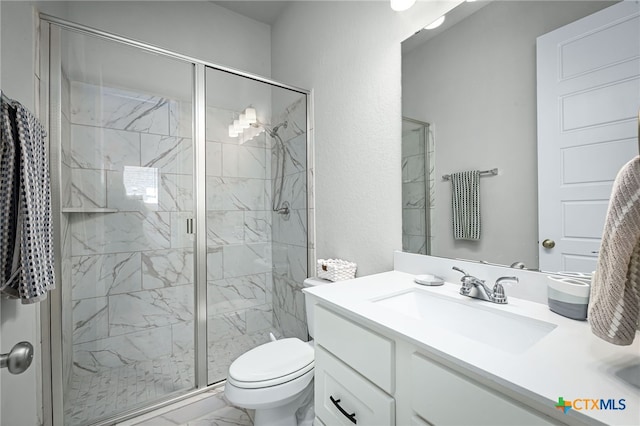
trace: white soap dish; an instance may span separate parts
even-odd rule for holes
[[[444,280],[441,278],[433,275],[427,274],[423,275],[419,275],[415,276],[414,280],[417,284],[429,286],[439,286],[444,284]]]

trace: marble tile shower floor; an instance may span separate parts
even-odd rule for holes
[[[141,362],[93,374],[82,370],[75,370],[71,379],[65,407],[65,426],[78,426],[90,424],[126,410],[141,407],[156,400],[193,387],[194,373],[194,353],[188,353],[181,357],[169,357]],[[228,367],[238,356],[252,348],[269,341],[269,330],[246,335],[241,335],[219,340],[209,346],[209,380],[214,383],[226,378]],[[227,423],[217,421],[212,423],[205,419],[195,425],[245,425],[236,422],[237,408],[220,408],[219,416],[230,416],[231,420]],[[279,333],[274,331],[275,336],[280,337]]]
[[[65,410],[65,425],[76,426],[88,424],[122,411],[134,408],[167,395],[193,387],[193,361],[191,357],[178,358],[167,357],[159,359],[147,361],[107,370],[103,372],[93,374],[85,372],[75,373],[71,379]]]

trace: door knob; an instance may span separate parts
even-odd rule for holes
[[[547,249],[551,249],[555,247],[555,241],[550,239],[546,239],[542,242],[542,246]]]
[[[20,374],[27,370],[31,363],[34,355],[33,346],[28,342],[20,342],[13,347],[10,353],[0,354],[0,368],[7,368],[11,374]]]

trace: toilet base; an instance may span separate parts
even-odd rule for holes
[[[229,402],[237,407],[255,410],[254,426],[292,426],[305,425],[304,417],[306,417],[309,406],[313,404],[313,370],[310,370],[301,377],[277,386],[253,389],[240,388],[227,381],[224,392]],[[300,411],[300,420],[296,417]]]
[[[256,409],[255,411],[254,426],[297,426],[310,423],[304,421],[306,417],[305,415],[313,403],[313,380],[296,398],[284,405],[272,408]]]

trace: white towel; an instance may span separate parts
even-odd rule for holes
[[[48,161],[46,151],[44,129],[37,119],[25,108],[17,102],[8,103],[2,102],[0,113],[1,158],[0,191],[0,234],[2,246],[0,252],[1,260],[0,291],[11,297],[19,297],[24,305],[45,300],[48,291],[55,287],[51,209],[51,196]]]
[[[618,174],[614,183],[607,213],[596,271],[592,279],[588,319],[593,333],[608,342],[618,345],[629,345],[633,342],[640,319],[640,157],[636,157],[625,165]]]
[[[481,235],[480,196],[480,172],[477,170],[453,173],[450,178],[452,183],[452,217],[453,233],[454,239],[461,240],[479,240]]]

